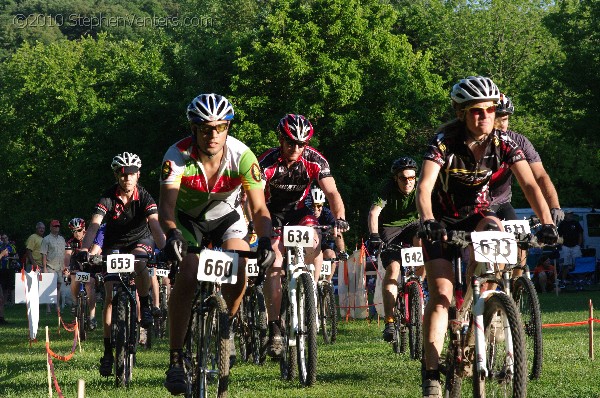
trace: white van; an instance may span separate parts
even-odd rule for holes
[[[582,252],[585,248],[592,249],[590,252],[595,252],[594,254],[590,253],[589,256],[596,256],[596,258],[600,258],[600,211],[597,211],[593,208],[563,208],[563,211],[568,212],[572,212],[579,217],[579,220],[584,232]],[[531,208],[518,208],[520,209],[515,209],[516,213],[519,218],[528,218],[535,213]]]

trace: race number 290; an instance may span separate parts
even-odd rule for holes
[[[200,253],[197,277],[198,281],[207,281],[211,282],[235,284],[237,281],[237,276],[239,255],[237,253],[225,252],[206,249]]]

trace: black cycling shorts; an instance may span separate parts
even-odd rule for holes
[[[419,227],[418,223],[411,223],[404,227],[385,227],[381,228],[381,238],[385,245],[413,246],[413,238],[417,235]],[[401,255],[400,251],[392,249],[386,249],[384,248],[381,253],[380,256],[384,269],[394,261],[401,263]]]
[[[501,220],[517,220],[519,219],[516,214],[515,210],[510,202],[499,204],[493,205],[489,208],[496,213],[497,217]]]

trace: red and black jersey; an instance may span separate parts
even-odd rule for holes
[[[460,219],[490,207],[490,183],[493,173],[499,170],[504,163],[510,167],[515,163],[526,159],[523,151],[510,137],[499,130],[494,129],[482,144],[487,147],[481,160],[477,162],[473,154],[466,144],[467,135],[461,125],[446,129],[436,134],[429,144],[423,159],[436,162],[441,168],[432,197],[432,206],[436,219]]]
[[[330,166],[322,154],[310,146],[306,146],[300,158],[288,168],[285,161],[282,157],[280,147],[269,149],[258,158],[266,183],[265,196],[270,213],[280,213],[305,207],[304,200],[309,194],[312,181],[331,176]]]
[[[103,220],[106,224],[104,238],[103,247],[111,247],[117,245],[128,245],[150,236],[151,234],[147,221],[147,217],[158,212],[156,203],[149,193],[141,186],[137,184],[131,201],[126,207],[118,196],[120,188],[118,184],[115,184],[105,192],[97,203],[93,214],[103,215]]]
[[[73,237],[70,238],[70,239],[66,241],[66,245],[65,250],[70,250],[74,253],[72,254],[78,253],[82,246],[82,241]]]

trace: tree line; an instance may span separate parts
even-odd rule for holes
[[[370,200],[388,174],[391,161],[407,154],[420,161],[425,144],[439,125],[453,117],[448,91],[458,79],[471,75],[489,75],[514,102],[516,111],[511,120],[511,128],[531,138],[558,190],[562,206],[597,206],[600,201],[595,173],[600,165],[600,151],[597,138],[600,74],[598,48],[600,0],[531,1],[413,0],[202,0],[70,1],[4,0],[0,6],[0,98],[0,166],[4,174],[0,198],[0,228],[24,241],[38,220],[88,218],[100,192],[114,181],[108,165],[116,152],[131,151],[143,158],[141,183],[157,198],[161,159],[168,146],[189,133],[184,110],[191,99],[200,93],[217,92],[230,98],[237,114],[230,133],[248,144],[257,155],[277,144],[275,128],[279,119],[288,112],[305,114],[312,122],[316,133],[311,143],[329,159],[352,227],[347,240],[357,243],[364,234]],[[515,191],[515,207],[526,205],[519,189]]]

